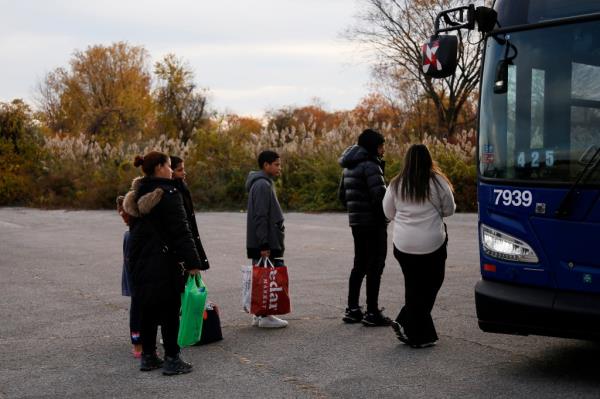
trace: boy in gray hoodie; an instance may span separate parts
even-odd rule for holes
[[[269,258],[275,266],[283,266],[284,244],[284,219],[282,210],[277,198],[274,186],[273,179],[281,174],[281,162],[280,157],[276,152],[267,150],[260,153],[258,159],[259,171],[250,172],[246,181],[246,189],[248,193],[247,226],[247,256],[256,265],[261,258]],[[274,316],[258,316],[254,315],[252,325],[264,328],[279,328],[286,327],[288,322]]]

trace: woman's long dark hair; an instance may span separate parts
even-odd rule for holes
[[[436,185],[438,181],[433,177],[437,175],[444,179],[452,190],[452,185],[448,179],[433,161],[430,153],[426,145],[422,144],[414,144],[409,147],[405,156],[403,169],[400,174],[394,177],[391,184],[397,194],[399,192],[401,200],[419,203],[423,203],[430,198],[430,181],[432,178]]]
[[[178,166],[178,165],[182,163],[183,161],[183,159],[177,156],[171,155],[170,158],[171,163],[171,167],[174,171]]]

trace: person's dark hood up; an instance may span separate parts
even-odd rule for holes
[[[361,146],[357,145],[353,145],[345,149],[338,161],[341,167],[351,169],[360,163],[366,161],[371,158],[367,150]]]
[[[378,132],[371,129],[366,129],[358,136],[358,144],[348,147],[342,154],[338,162],[344,168],[352,168],[362,162],[369,160],[377,161],[382,164],[382,160],[378,157],[378,149],[385,141],[384,137]]]
[[[252,186],[257,180],[264,179],[268,180],[270,184],[272,179],[263,171],[261,170],[259,171],[253,171],[249,172],[245,185],[246,192],[249,192]]]

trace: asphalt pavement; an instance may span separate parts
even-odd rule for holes
[[[476,214],[458,214],[447,219],[450,238],[445,282],[439,294],[433,315],[441,339],[436,347],[416,350],[400,344],[390,328],[369,328],[358,325],[346,325],[340,320],[346,304],[347,281],[353,258],[352,238],[345,214],[286,214],[286,257],[291,283],[292,313],[285,316],[291,325],[282,330],[263,330],[250,326],[250,317],[240,309],[240,267],[245,260],[245,213],[197,213],[198,225],[212,268],[202,275],[208,287],[209,298],[220,306],[224,340],[207,346],[183,349],[182,356],[194,364],[194,373],[166,378],[158,371],[143,373],[130,353],[128,322],[129,298],[121,296],[122,236],[126,228],[115,211],[77,211],[0,208],[0,398],[17,398],[337,398],[600,398],[600,344],[577,340],[487,334],[478,330],[472,289],[479,278]],[[389,250],[379,299],[386,315],[395,317],[403,302],[403,276],[392,254],[390,227]]]

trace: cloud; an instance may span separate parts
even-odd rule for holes
[[[216,88],[212,90],[215,95],[218,96],[224,100],[231,100],[248,99],[252,98],[279,95],[292,92],[306,91],[306,88],[295,86],[263,86],[247,89],[236,89]]]
[[[35,88],[49,71],[59,66],[66,66],[74,47],[75,41],[72,37],[60,34],[47,34],[43,35],[30,32],[14,32],[7,35],[0,35],[0,63],[2,67],[2,74],[0,78],[0,101],[9,101],[15,98],[22,98],[31,103],[35,97]]]
[[[0,49],[1,47],[0,57],[8,59],[12,58],[14,63],[20,59],[14,59],[15,56],[26,56],[32,58],[37,57],[40,51],[48,53],[57,50],[55,49],[71,48],[76,41],[69,35],[51,33],[41,34],[25,31],[17,31],[0,36]]]
[[[172,52],[176,54],[185,54],[189,57],[208,57],[231,56],[238,57],[253,56],[313,57],[336,58],[341,58],[346,56],[354,51],[355,47],[348,43],[325,42],[321,41],[315,41],[313,42],[260,42],[241,44],[213,44],[179,45],[171,46],[162,48],[163,53]]]
[[[31,97],[32,89],[47,72],[59,66],[66,67],[74,51],[98,44],[108,45],[117,41],[125,41],[133,45],[141,45],[148,49],[153,62],[172,52],[188,63],[195,73],[198,85],[209,89],[216,108],[223,109],[232,108],[243,114],[294,104],[301,105],[316,96],[337,108],[353,106],[363,94],[368,76],[368,66],[359,62],[358,51],[352,44],[337,39],[340,32],[349,25],[356,8],[357,0],[258,0],[254,1],[234,0],[206,1],[174,0],[167,3],[162,0],[104,0],[100,2],[60,0],[53,1],[30,0],[6,3],[3,8],[3,23],[0,27],[0,61],[4,67],[0,79],[0,98]]]
[[[229,113],[237,113],[259,117],[269,110],[290,106],[302,106],[312,103],[316,97],[328,108],[334,103],[333,110],[349,109],[354,107],[358,101],[364,94],[360,87],[341,88],[336,86],[308,86],[280,85],[253,86],[245,89],[215,88],[211,91],[210,101],[213,107]]]

